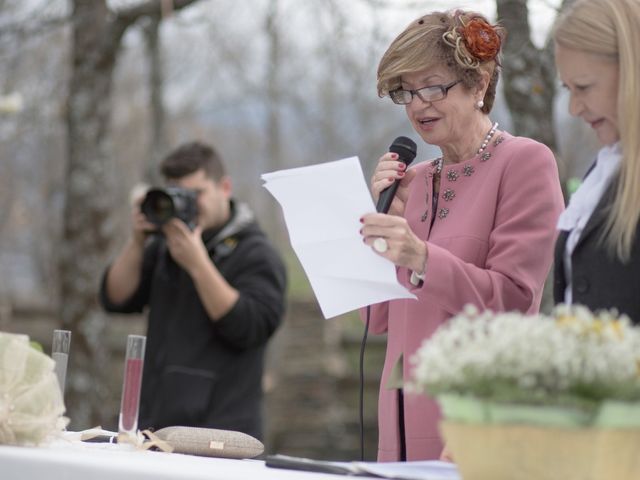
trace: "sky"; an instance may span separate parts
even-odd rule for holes
[[[528,0],[529,14],[529,20],[533,36],[532,41],[539,47],[544,44],[547,36],[562,0]],[[496,0],[434,0],[431,2],[425,2],[426,7],[424,11],[444,9],[445,10],[459,8],[473,10],[483,14],[494,20],[496,16]],[[394,23],[399,22],[398,27],[401,28],[406,24],[406,9],[404,12],[399,9],[395,16],[392,11],[388,11],[390,23]],[[397,4],[406,4],[406,1],[398,0]],[[424,10],[421,8],[415,11]]]

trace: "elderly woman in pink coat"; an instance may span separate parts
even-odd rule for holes
[[[375,199],[396,180],[401,181],[388,214],[376,213],[364,215],[362,233],[365,242],[396,265],[398,280],[415,294],[418,299],[399,299],[371,306],[370,331],[389,336],[379,396],[379,461],[438,459],[443,449],[438,430],[439,411],[435,401],[426,396],[404,392],[389,380],[401,371],[405,384],[411,377],[410,359],[424,340],[468,303],[483,309],[537,313],[544,285],[552,260],[556,221],[564,206],[554,154],[540,142],[503,132],[490,116],[499,75],[499,56],[505,31],[479,14],[459,11],[427,14],[413,22],[394,40],[382,58],[378,70],[378,91],[381,96],[389,95],[393,102],[404,106],[410,123],[425,143],[440,147],[441,157],[407,169],[395,153],[385,153],[379,160],[370,185]]]

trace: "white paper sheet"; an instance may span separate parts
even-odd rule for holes
[[[414,480],[462,480],[455,464],[441,461],[409,461],[405,462],[384,462],[380,463],[370,462],[355,462],[355,467],[360,471],[389,479]]]
[[[264,186],[276,199],[282,207],[292,246],[304,268],[325,318],[330,318],[364,306],[397,298],[416,298],[397,281],[395,266],[388,260],[374,253],[369,246],[365,245],[359,232],[361,225],[359,219],[363,214],[376,211],[364,178],[358,157],[351,157],[345,159],[312,166],[284,170],[263,174]]]

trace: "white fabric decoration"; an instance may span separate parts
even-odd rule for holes
[[[36,445],[43,442],[48,436],[58,434],[64,429],[68,421],[63,415],[65,409],[62,396],[54,370],[54,360],[30,346],[28,336],[0,332],[0,445]]]

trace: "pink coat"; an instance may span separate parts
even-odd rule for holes
[[[386,387],[392,369],[401,356],[405,384],[411,377],[410,359],[426,338],[469,303],[481,309],[535,313],[539,308],[544,283],[551,266],[557,219],[564,206],[555,159],[548,147],[529,139],[498,132],[482,156],[443,168],[436,217],[431,228],[432,184],[435,167],[434,162],[424,162],[414,167],[417,171],[407,205],[405,214],[413,231],[427,242],[429,252],[424,283],[418,289],[409,283],[410,271],[399,267],[397,273],[400,282],[417,295],[418,300],[395,300],[371,306],[370,326],[372,333],[389,335],[379,397],[379,443],[378,460],[383,461],[398,461],[400,453],[397,390]],[[438,432],[439,410],[435,402],[426,396],[404,392],[404,420],[407,460],[432,459],[439,457],[443,445]]]

